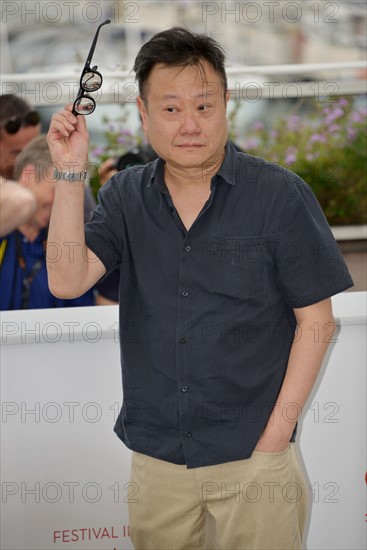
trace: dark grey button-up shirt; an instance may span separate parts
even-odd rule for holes
[[[120,341],[124,402],[115,427],[116,434],[133,450],[190,468],[226,462],[250,457],[275,405],[285,372],[296,325],[293,309],[308,306],[342,291],[354,285],[321,209],[310,188],[297,176],[284,168],[236,151],[231,144],[227,144],[225,158],[220,169],[211,182],[211,195],[188,232],[183,225],[164,182],[164,161],[160,159],[145,166],[135,167],[114,176],[99,192],[99,205],[86,229],[86,243],[103,262],[108,272],[120,265]]]

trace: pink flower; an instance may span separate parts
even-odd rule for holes
[[[290,153],[286,155],[285,159],[285,163],[288,164],[293,164],[296,160],[297,157],[296,156],[294,153]]]
[[[348,105],[348,101],[344,98],[340,98],[338,102],[338,104],[340,107],[344,107]]]
[[[332,123],[335,119],[339,118],[344,115],[344,111],[339,107],[337,107],[327,115],[325,119],[325,124],[328,125]]]
[[[347,130],[347,135],[349,140],[352,141],[353,141],[355,137],[357,132],[355,128],[351,127],[348,127]]]
[[[310,140],[311,143],[318,142],[325,143],[327,142],[327,138],[323,135],[321,134],[315,133],[311,135]]]
[[[263,130],[265,126],[263,122],[259,121],[258,121],[253,124],[252,128],[254,131],[258,131]]]
[[[363,120],[361,113],[357,111],[353,111],[351,114],[350,118],[352,122],[359,123],[361,123]]]
[[[256,149],[259,145],[260,143],[258,139],[256,138],[248,138],[243,145],[243,146],[245,150]]]
[[[297,116],[295,115],[289,118],[288,118],[287,122],[288,130],[292,131],[296,131],[299,127],[300,122],[300,118]]]
[[[92,155],[96,157],[102,156],[105,152],[105,148],[103,147],[97,147],[92,151]]]
[[[288,147],[286,151],[285,162],[287,164],[291,164],[295,162],[297,158],[297,148],[295,147]]]
[[[117,139],[117,142],[124,145],[130,142],[129,141],[129,140],[125,138],[127,137],[121,136],[120,135]]]

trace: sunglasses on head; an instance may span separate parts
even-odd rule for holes
[[[3,126],[7,133],[12,134],[16,134],[22,126],[35,126],[39,124],[41,120],[38,112],[34,111],[30,111],[23,116],[14,116],[7,120]]]
[[[103,80],[101,73],[97,71],[97,66],[90,67],[91,62],[101,27],[112,22],[107,20],[99,26],[96,32],[93,42],[80,78],[80,87],[76,98],[74,102],[72,111],[74,115],[80,114],[81,115],[86,115],[90,114],[95,110],[96,106],[95,100],[87,94],[90,93],[95,92],[101,88]]]

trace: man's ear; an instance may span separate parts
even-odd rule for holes
[[[19,179],[19,183],[25,187],[27,188],[31,188],[35,185],[37,177],[36,176],[36,169],[35,165],[30,164],[26,164],[23,168],[20,175]]]
[[[144,101],[142,97],[138,96],[136,100],[138,109],[140,114],[144,131],[147,132],[147,121],[148,115],[146,106]]]
[[[225,95],[225,99],[226,107],[227,107],[229,99],[230,99],[231,94],[230,90],[227,90],[226,94]]]

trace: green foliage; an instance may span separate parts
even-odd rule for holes
[[[318,104],[308,118],[290,116],[282,119],[270,130],[266,129],[264,124],[260,122],[254,124],[244,140],[237,136],[237,141],[246,152],[280,164],[295,172],[311,186],[319,201],[328,220],[331,225],[360,224],[367,223],[366,185],[367,161],[366,126],[366,110],[355,108],[351,99],[341,98],[336,102],[327,106]]]
[[[104,134],[105,145],[96,147],[91,145],[90,158],[92,164],[92,168],[90,176],[90,183],[94,193],[96,195],[100,187],[98,168],[105,160],[112,158],[116,159],[126,153],[133,148],[142,144],[143,140],[143,135],[142,131],[138,133],[134,133],[129,129],[127,120],[128,116],[127,111],[118,118],[112,121],[107,117],[103,117],[102,121],[106,128]]]

